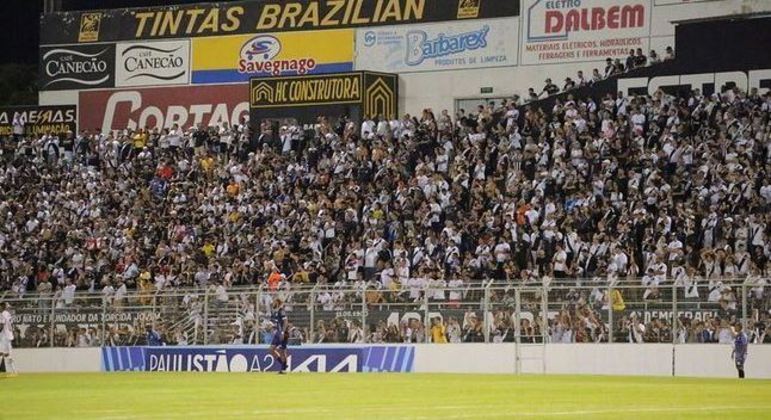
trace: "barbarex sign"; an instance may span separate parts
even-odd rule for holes
[[[115,45],[78,45],[76,46],[65,46],[50,48],[41,48],[40,73],[40,90],[63,90],[114,87],[114,81]]]
[[[190,82],[190,44],[189,40],[134,43],[122,43],[117,45],[116,58],[116,87],[121,87],[186,84]]]

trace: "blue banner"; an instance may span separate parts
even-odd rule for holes
[[[106,347],[102,349],[102,365],[104,371],[159,371],[224,372],[278,372],[279,364],[267,347],[174,347]],[[359,347],[298,347],[289,349],[289,372],[412,372],[414,357],[414,346],[363,346]]]

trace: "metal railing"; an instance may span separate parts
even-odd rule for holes
[[[230,288],[224,296],[210,289],[167,290],[152,294],[133,293],[120,297],[82,293],[73,298],[34,296],[1,299],[12,304],[16,331],[15,347],[69,347],[139,345],[146,344],[148,326],[160,333],[166,345],[251,344],[269,343],[274,329],[269,321],[271,303],[276,296],[282,299],[291,324],[290,339],[293,343],[386,342],[514,342],[521,343],[574,342],[665,342],[676,343],[725,341],[730,327],[738,321],[744,325],[756,342],[763,342],[765,326],[771,327],[771,301],[762,288],[746,281],[726,280],[701,285],[696,295],[691,288],[668,283],[659,287],[630,282],[610,285],[603,281],[573,281],[514,285],[496,281],[471,282],[461,287],[403,287],[397,290],[295,284],[273,290],[266,287]]]

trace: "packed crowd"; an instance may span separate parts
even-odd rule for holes
[[[655,50],[651,50],[647,56],[644,54],[642,48],[630,49],[629,54],[623,61],[619,59],[606,58],[604,69],[594,68],[590,76],[584,74],[583,70],[577,71],[575,78],[566,77],[562,88],[553,82],[551,78],[547,78],[541,92],[532,87],[529,88],[525,99],[525,104],[539,99],[585,86],[590,86],[602,80],[622,74],[636,69],[654,65],[666,61],[674,60],[675,57],[673,47],[667,46],[663,57],[659,56]]]
[[[733,278],[751,285],[752,307],[767,317],[771,214],[771,124],[771,95],[730,89],[708,96],[694,90],[689,97],[673,97],[659,91],[655,95],[578,100],[572,97],[548,110],[524,107],[512,100],[480,107],[472,112],[424,111],[418,116],[357,121],[320,117],[313,129],[265,124],[254,134],[246,125],[100,133],[87,130],[71,135],[3,138],[0,176],[0,288],[19,298],[32,291],[43,297],[57,297],[64,307],[83,291],[97,292],[112,302],[123,302],[129,289],[144,294],[186,286],[208,288],[227,302],[227,289],[234,285],[264,284],[273,292],[301,283],[355,286],[381,303],[420,300],[422,287],[461,287],[470,280],[492,279],[516,285],[570,280],[577,284],[614,284],[623,279],[641,279],[642,301],[660,300],[663,286],[675,284],[684,299],[701,299],[735,308],[736,299],[721,279]],[[571,322],[593,323],[592,317],[573,311]]]

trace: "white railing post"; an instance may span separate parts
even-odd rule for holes
[[[742,318],[741,323],[743,330],[747,331],[749,327],[748,322],[748,302],[747,285],[746,281],[741,284],[741,293],[742,303],[741,301],[742,309]]]
[[[672,319],[671,326],[670,330],[672,331],[672,343],[677,345],[677,338],[678,332],[680,325],[678,314],[677,295],[677,286],[673,281],[672,286]]]
[[[106,335],[107,311],[107,303],[104,299],[102,305],[101,324],[102,338],[103,342],[107,340],[105,340]]]
[[[490,286],[492,282],[488,282],[484,284],[484,295],[482,312],[485,344],[490,342],[490,320],[488,316],[490,300]]]
[[[515,373],[520,375],[521,371],[521,318],[520,314],[521,308],[521,290],[518,286],[515,290],[515,312],[514,316],[515,348]]]
[[[310,320],[309,337],[306,338],[309,343],[315,343],[315,310],[316,292],[319,284],[315,284],[310,292],[309,302],[310,308],[309,307],[310,313]]]
[[[612,284],[609,284],[607,291],[608,307],[608,343],[614,343],[614,312],[613,308],[614,288]]]
[[[55,308],[56,304],[53,300],[49,303],[51,303],[51,309],[50,313],[51,319],[50,318],[49,337],[49,345],[50,347],[54,347],[55,330],[55,323],[56,325],[55,318],[56,313]]]
[[[209,309],[209,300],[208,289],[204,289],[204,302],[203,325],[203,344],[206,345],[208,344],[209,326],[209,321],[208,317]]]
[[[424,340],[425,344],[430,342],[430,327],[431,321],[429,318],[429,302],[428,293],[429,289],[427,285],[423,287],[424,297],[424,320],[423,324],[424,332]]]

